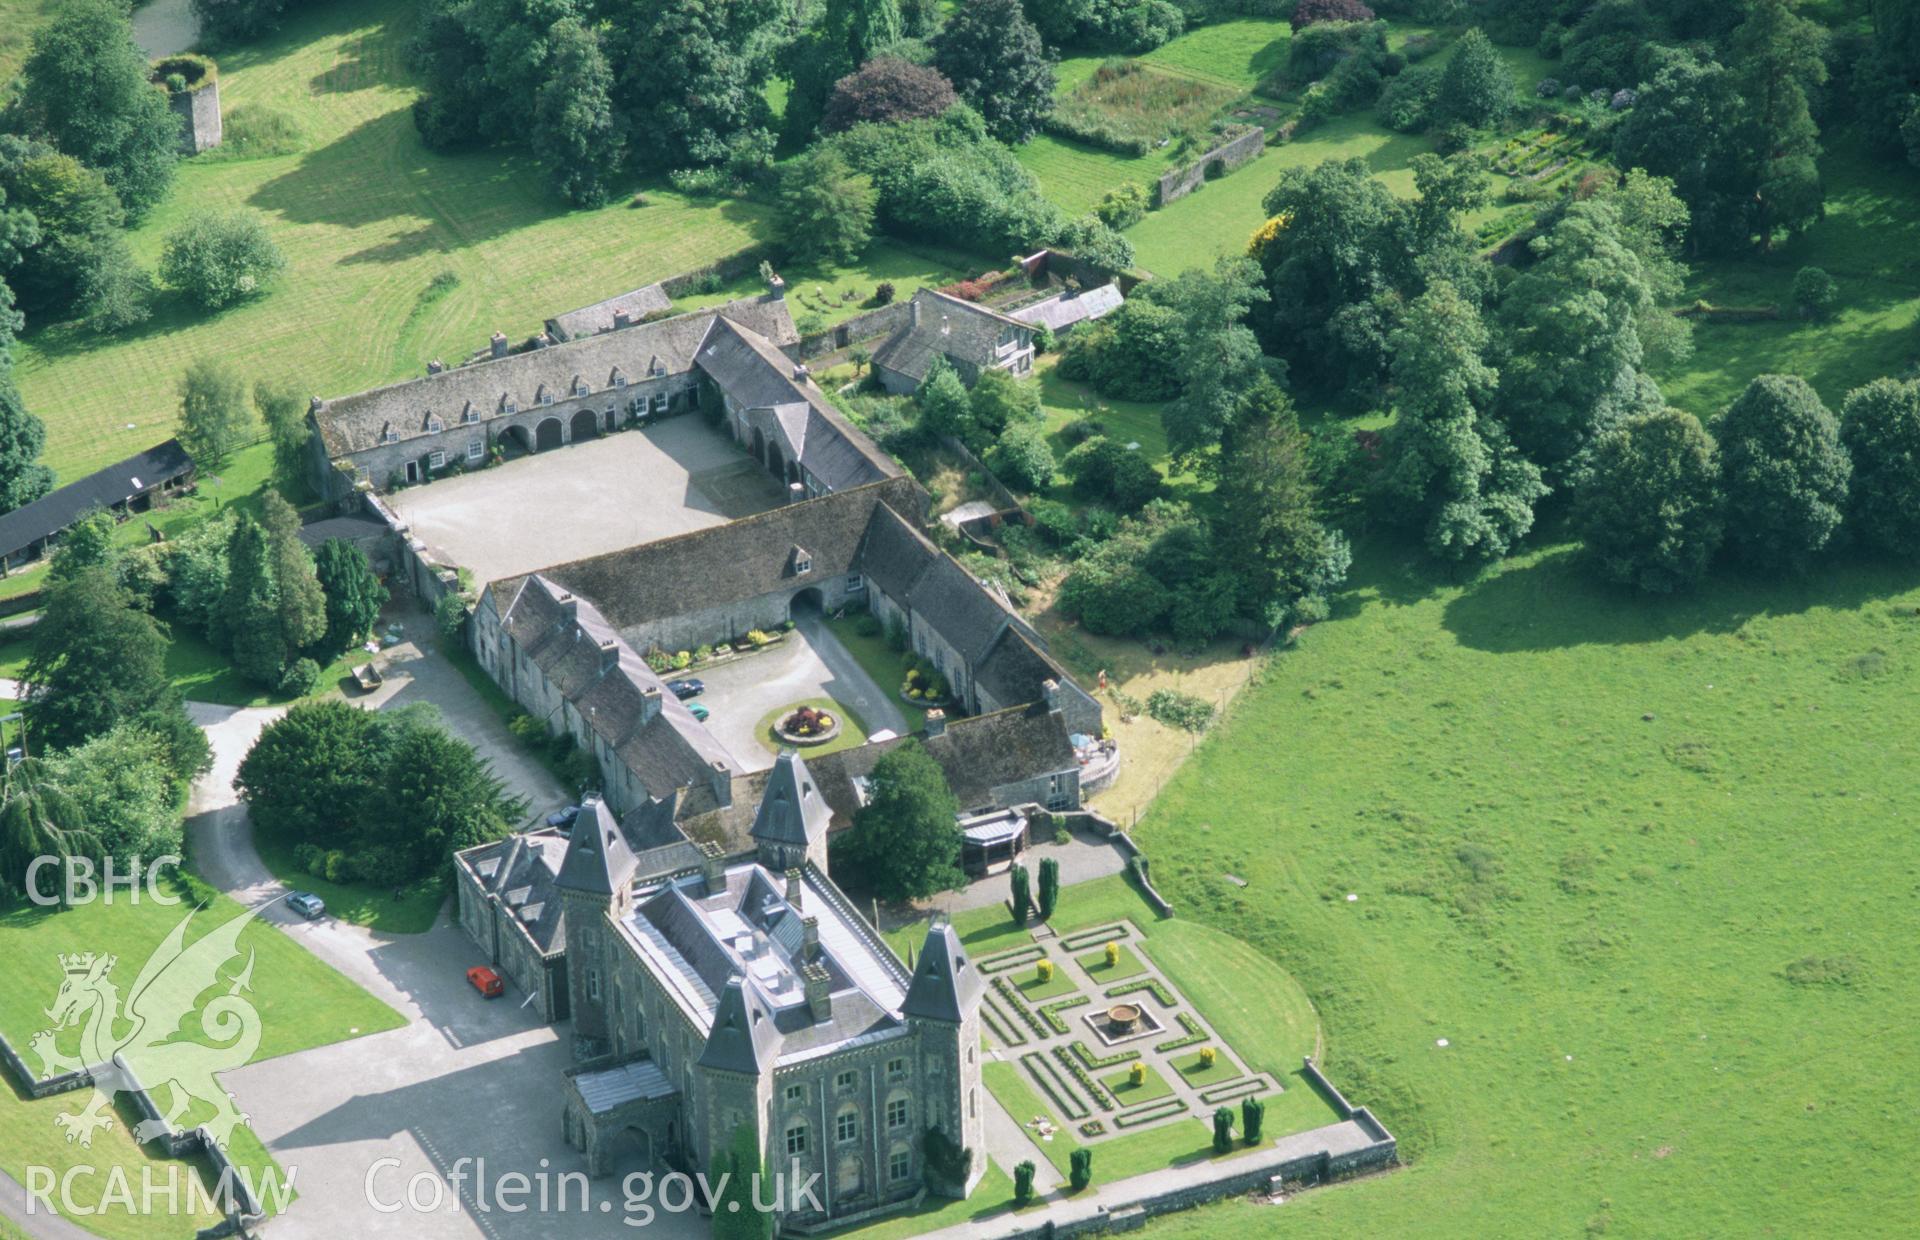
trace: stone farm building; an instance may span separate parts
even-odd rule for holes
[[[501,957],[509,972],[573,1021],[577,1064],[562,1081],[565,1137],[585,1153],[591,1175],[609,1174],[633,1160],[693,1171],[709,1169],[744,1125],[769,1171],[818,1175],[820,1209],[780,1219],[791,1230],[835,1226],[911,1204],[928,1191],[964,1196],[985,1168],[981,1156],[956,1180],[941,1179],[926,1155],[929,1129],[972,1151],[982,1150],[978,1014],[984,986],[950,926],[935,925],[910,971],[856,912],[828,873],[825,844],[830,812],[805,762],[789,751],[768,773],[755,805],[729,828],[745,838],[697,841],[664,804],[620,818],[601,800],[589,798],[570,823],[470,849],[455,859],[461,924],[484,944],[502,932],[511,937]]]
[[[943,356],[969,387],[988,369],[1002,369],[1021,376],[1031,372],[1034,356],[1032,325],[979,305],[936,290],[920,289],[910,300],[906,324],[872,352],[872,368],[880,383],[893,394],[912,394],[924,382],[935,359]]]
[[[165,442],[69,484],[0,517],[0,573],[39,557],[80,517],[96,507],[123,517],[146,511],[193,486],[196,467],[176,438]]]

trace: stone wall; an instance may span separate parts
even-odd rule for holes
[[[223,135],[217,79],[189,90],[169,93],[169,107],[182,123],[178,149],[181,154],[190,156],[220,145]]]
[[[1249,132],[1207,152],[1192,164],[1163,175],[1157,183],[1156,206],[1164,206],[1194,191],[1208,178],[1208,168],[1218,165],[1216,176],[1230,172],[1258,156],[1265,147],[1265,129],[1256,126]]]
[[[795,358],[805,360],[888,337],[908,326],[911,316],[910,301],[897,301],[888,305],[856,316],[826,330],[806,336],[786,351]]]
[[[92,1083],[93,1075],[84,1068],[48,1078],[38,1078],[4,1035],[0,1033],[0,1062],[14,1078],[23,1092],[33,1099],[39,1099],[88,1087]]]
[[[760,262],[771,257],[770,251],[760,247],[749,247],[712,263],[670,276],[658,282],[661,288],[671,299],[677,299],[687,294],[697,284],[714,278],[723,283],[739,278],[756,269]]]

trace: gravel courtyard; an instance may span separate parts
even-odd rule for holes
[[[482,583],[717,525],[772,508],[785,499],[781,486],[721,432],[697,416],[682,416],[642,430],[619,433],[512,460],[501,466],[391,493],[386,500],[438,557],[467,569]]]

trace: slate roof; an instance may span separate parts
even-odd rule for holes
[[[901,468],[868,437],[844,418],[811,383],[794,377],[794,364],[772,341],[748,325],[720,318],[697,354],[697,363],[747,415],[748,423],[784,445],[788,458],[797,460],[828,489],[841,490],[901,474]]]
[[[473,874],[483,891],[499,896],[521,931],[543,955],[564,949],[564,910],[555,893],[555,882],[568,849],[570,831],[544,827],[490,842],[458,854],[458,861]]]
[[[974,683],[996,702],[1005,705],[1034,702],[1042,697],[1044,683],[1048,680],[1060,681],[1064,673],[1017,627],[1009,624],[1000,634],[976,666]]]
[[[776,345],[794,344],[798,338],[785,300],[765,297],[732,301],[721,306],[496,359],[490,359],[320,403],[313,415],[329,457],[338,458],[379,445],[388,427],[403,441],[429,435],[428,420],[437,417],[445,427],[458,426],[470,405],[481,422],[503,415],[503,400],[510,397],[522,413],[536,407],[543,388],[561,402],[572,398],[578,378],[597,395],[612,387],[616,370],[632,382],[645,379],[655,359],[668,375],[691,371],[696,353],[717,321],[741,323]]]
[[[782,750],[768,777],[751,833],[756,840],[804,848],[820,839],[826,833],[831,813],[804,762],[794,750]]]
[[[572,824],[568,846],[555,886],[597,895],[610,895],[631,880],[638,866],[633,853],[627,844],[616,817],[600,798],[590,795],[583,802]]]
[[[773,1066],[778,1054],[781,1037],[765,1007],[740,977],[735,976],[726,983],[706,1044],[698,1061],[701,1067],[752,1075],[757,1075]]]
[[[489,587],[496,600],[510,599],[536,575],[558,588],[592,600],[607,622],[621,630],[686,613],[691,608],[720,607],[778,590],[826,582],[852,571],[867,527],[877,507],[888,505],[914,512],[924,503],[923,494],[911,478],[900,477],[795,503],[724,524],[550,568],[528,577],[500,579]],[[813,559],[809,573],[794,573],[791,553],[794,546],[805,547]]]
[[[1078,763],[1063,716],[1038,702],[974,717],[950,720],[941,735],[918,738],[941,767],[962,810],[992,805],[994,788],[1077,768]],[[868,778],[881,756],[909,738],[895,738],[812,758],[809,767],[834,814],[834,829],[849,827],[862,802],[856,781]]]
[[[923,381],[935,356],[959,357],[984,368],[994,364],[1001,335],[1009,325],[1024,334],[1032,331],[1029,325],[984,307],[935,290],[920,289],[911,302],[917,313],[902,330],[874,351],[873,364]]]
[[[591,602],[535,574],[513,581],[509,590],[492,589],[503,627],[530,661],[538,666],[594,733],[602,738],[653,797],[662,797],[676,789],[710,780],[718,770],[737,774],[740,764],[671,692]]]
[[[1119,308],[1124,299],[1117,285],[1112,282],[1077,294],[1065,292],[1012,311],[1011,317],[1027,324],[1044,325],[1056,332],[1084,322],[1095,321]]]
[[[659,283],[654,283],[557,316],[546,321],[548,333],[561,341],[572,340],[615,329],[615,316],[623,311],[629,318],[628,326],[639,325],[643,316],[672,308],[670,298]]]
[[[69,527],[81,514],[94,507],[111,508],[192,471],[194,463],[176,439],[171,439],[80,479],[0,517],[0,555],[10,555]]]
[[[984,988],[983,978],[966,956],[958,934],[949,922],[940,921],[930,926],[902,1009],[905,1016],[957,1024],[977,1010]]]
[[[877,512],[870,527],[860,555],[860,569],[873,584],[894,599],[904,602],[973,665],[985,655],[1008,625],[1026,626],[994,592],[984,585],[896,513]],[[1017,700],[1031,700],[1037,693]]]
[[[575,1074],[572,1080],[583,1101],[593,1114],[603,1115],[624,1104],[637,1101],[652,1101],[670,1097],[677,1091],[657,1063],[649,1059],[599,1071]]]

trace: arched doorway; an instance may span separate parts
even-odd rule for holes
[[[558,417],[550,417],[541,421],[536,429],[535,442],[535,450],[543,452],[562,446],[564,439],[563,427]]]
[[[573,443],[596,437],[600,430],[594,411],[582,409],[571,417],[571,436]]]
[[[648,1134],[637,1126],[628,1126],[606,1138],[601,1154],[600,1165],[617,1180],[624,1180],[627,1175],[637,1172],[651,1171],[655,1164],[653,1144]]]
[[[790,617],[796,619],[821,616],[824,612],[824,599],[822,591],[817,587],[808,587],[795,593],[790,600]]]
[[[531,436],[525,427],[520,425],[508,425],[501,430],[495,441],[501,448],[504,455],[511,456],[531,454],[534,450]]]

